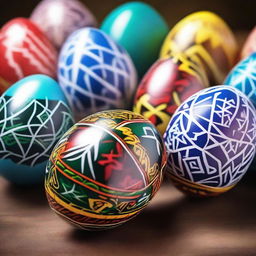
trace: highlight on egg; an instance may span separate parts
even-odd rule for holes
[[[160,187],[164,173],[166,161],[165,148],[161,137],[154,126],[140,115],[123,109],[99,112],[85,118],[73,126],[59,141],[52,152],[47,168],[45,183],[46,193],[50,207],[65,220],[79,228],[89,230],[100,230],[113,228],[126,222],[141,212],[148,204]]]
[[[253,53],[246,58],[238,63],[231,71],[228,75],[223,84],[230,85],[241,91],[251,100],[255,107],[256,107],[256,53]]]
[[[74,31],[80,28],[87,27],[96,27],[97,23],[96,19],[89,9],[81,2],[77,0],[43,0],[36,6],[31,15],[30,19],[40,27],[43,32],[47,35],[50,40],[57,49],[61,49],[60,48],[68,36]]]
[[[243,59],[247,57],[253,53],[254,52],[256,52],[256,25],[254,28],[248,36],[245,42],[241,51],[240,58]]]
[[[224,85],[225,86],[217,86],[205,89],[187,99],[178,109],[172,118],[164,135],[164,139],[168,155],[167,163],[168,167],[167,172],[174,183],[178,188],[186,193],[197,196],[214,196],[226,192],[236,185],[246,172],[255,156],[256,144],[256,111],[250,100],[241,92],[233,87]]]
[[[140,78],[143,76],[153,63],[157,60],[162,43],[168,32],[169,28],[166,22],[159,12],[149,5],[143,2],[129,2],[121,5],[112,11],[102,22],[101,29],[118,43],[125,48],[130,55],[134,63]]]
[[[29,19],[23,18],[15,18],[6,23],[2,28],[0,32],[0,95],[14,83],[27,76],[35,74],[42,74],[50,76],[54,78],[56,77],[57,65],[57,53],[55,49],[43,32],[33,23]]]
[[[208,81],[204,82],[205,81],[201,75],[197,70],[196,64],[193,63],[187,59],[168,58],[159,60],[151,67],[142,80],[138,87],[135,100],[133,111],[142,115],[153,123],[161,134],[163,135],[172,116],[180,104],[186,99],[193,94],[208,86]]]
[[[237,58],[238,50],[237,43],[233,33],[224,20],[214,13],[207,11],[201,11],[190,14],[177,23],[171,30],[167,36],[162,47],[160,57],[163,58],[174,55],[184,54],[199,66],[207,73],[210,85],[215,85],[222,83],[227,74],[234,65]]]
[[[103,110],[112,109],[123,108],[127,109],[131,107],[132,101],[137,85],[137,76],[135,68],[131,59],[125,49],[117,44],[107,35],[98,29],[92,28],[84,28],[78,30],[71,34],[63,46],[59,57],[58,68],[58,78],[60,85],[65,93],[76,116],[76,120],[79,120],[90,114]]]
[[[21,185],[29,185],[43,182],[45,173],[46,163],[55,144],[60,138],[73,124],[73,116],[64,95],[56,81],[49,77],[44,75],[33,75],[25,78],[14,84],[4,93],[0,99],[0,174],[10,182]]]

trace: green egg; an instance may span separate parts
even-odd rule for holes
[[[139,75],[141,78],[148,69],[155,61],[158,57],[161,46],[169,30],[168,25],[160,14],[153,8],[149,5],[141,2],[130,2],[120,6],[112,11],[104,20],[101,26],[101,29],[108,34],[128,51],[137,69]]]

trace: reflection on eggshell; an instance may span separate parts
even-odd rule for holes
[[[205,89],[188,98],[177,110],[172,118],[164,135],[164,139],[168,155],[167,170],[176,187],[189,194],[200,196],[212,196],[217,195],[229,190],[236,185],[246,172],[255,156],[256,144],[256,112],[254,107],[250,100],[241,92],[235,88],[226,85],[222,86],[217,86]]]
[[[164,133],[171,118],[175,111],[182,102],[190,96],[200,90],[206,87],[208,84],[204,84],[199,74],[194,69],[195,65],[187,60],[175,60],[174,57],[157,61],[146,74],[143,79],[138,88],[135,100],[134,111],[142,115],[153,123],[162,135]]]
[[[56,77],[57,61],[57,52],[48,39],[38,27],[29,20],[24,18],[15,18],[4,25],[0,33],[0,94],[8,88],[12,84],[25,77],[26,76],[34,74],[44,74],[52,77]]]
[[[130,57],[127,53],[124,48],[115,43],[111,38],[99,29],[91,28],[83,28],[72,33],[67,40],[61,50],[58,66],[58,76],[59,82],[64,91],[75,114],[78,121],[88,115],[103,110],[122,108],[126,109],[131,107],[133,97],[135,92],[137,80],[136,70]]]
[[[95,27],[97,23],[95,18],[91,12],[89,11],[87,7],[83,5],[80,1],[76,0],[42,0],[36,7],[32,13],[31,20],[37,24],[45,33],[56,48],[60,48],[64,42],[67,37],[74,31],[80,28],[85,27]]]
[[[249,35],[245,42],[241,52],[241,57],[240,55],[241,59],[243,59],[247,57],[247,56],[254,52],[256,52],[256,26]]]
[[[44,75],[33,75],[25,78],[14,84],[4,93],[0,99],[0,174],[11,182],[24,185],[38,183],[43,181],[47,161],[55,144],[60,138],[73,124],[73,118],[66,99],[59,86],[52,78]]]
[[[167,36],[161,50],[161,58],[174,55],[185,54],[191,61],[196,62],[200,67],[206,71],[209,79],[210,85],[215,85],[223,82],[224,78],[235,63],[237,56],[237,44],[234,36],[232,32],[225,22],[220,17],[213,13],[205,11],[200,12],[196,12],[186,17],[176,24]]]

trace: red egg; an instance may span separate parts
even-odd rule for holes
[[[48,39],[38,27],[29,20],[24,18],[15,18],[4,25],[0,33],[0,95],[12,84],[26,76],[34,74],[44,74],[55,78],[56,74],[56,70],[57,54],[56,50],[49,41]]]
[[[166,59],[158,60],[150,69],[146,74],[138,88],[135,100],[134,111],[142,115],[153,123],[162,135],[164,133],[171,118],[175,111],[181,103],[194,93],[206,87],[208,84],[207,82],[203,83],[200,75],[196,72],[194,64],[186,60],[181,61],[174,58],[170,58]]]
[[[254,27],[254,28],[249,35],[246,40],[242,49],[240,58],[243,59],[250,55],[251,53],[256,52],[256,27]]]

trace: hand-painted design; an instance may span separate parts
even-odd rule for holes
[[[63,131],[68,130],[73,123],[73,118],[67,106],[62,101],[44,100],[32,100],[23,108],[16,111],[17,112],[12,112],[12,105],[17,104],[14,100],[14,97],[4,96],[0,98],[0,159],[10,159],[16,163],[31,166],[44,162],[48,159],[55,144],[63,134]]]
[[[81,228],[90,230],[112,228],[125,222],[139,213],[149,202],[160,187],[166,160],[165,149],[161,137],[151,123],[140,116],[125,110],[99,112],[82,120],[74,126],[66,133],[55,147],[48,163],[45,184],[49,204],[54,211],[68,221]]]
[[[237,55],[237,44],[234,36],[232,32],[225,22],[218,16],[210,12],[203,11],[201,12],[196,12],[187,16],[174,26],[166,38],[161,51],[161,57],[172,56],[172,55],[181,54],[187,57],[191,62],[196,64],[200,69],[206,72],[211,86],[224,82],[223,81],[226,75],[235,63]]]
[[[202,81],[203,79],[207,81],[207,77],[201,78],[202,76],[198,74],[196,67],[193,63],[190,65],[188,60],[179,56],[174,57],[157,61],[146,74],[138,88],[135,100],[134,111],[142,115],[153,123],[162,135],[164,133],[171,118],[175,111],[182,102],[194,93],[195,93],[204,88],[208,85],[208,81],[204,84]]]
[[[0,87],[7,87],[26,76],[34,74],[44,74],[52,77],[56,77],[56,70],[57,52],[46,37],[30,20],[23,18],[16,18],[7,23],[2,29],[0,35],[0,83]]]
[[[77,29],[84,27],[96,27],[96,22],[95,18],[92,14],[80,1],[74,0],[48,0],[46,1],[41,1],[38,5],[34,10],[31,16],[31,20],[37,24],[45,33],[54,45],[59,49],[69,34],[70,34]]]
[[[190,192],[201,195],[219,194],[229,189],[237,183],[245,173],[254,157],[256,141],[256,116],[254,107],[248,99],[240,92],[232,87],[222,86],[218,86],[203,90],[191,97],[180,106],[170,122],[164,136],[164,140],[167,148],[168,156],[168,171],[175,182],[181,188]]]
[[[224,83],[224,84],[229,85],[231,85],[236,88],[243,92],[252,102],[256,108],[256,53],[254,53],[250,55],[250,56],[243,60],[239,63],[234,68],[229,74]]]
[[[132,62],[126,51],[105,34],[99,30],[91,28],[85,28],[77,31],[72,34],[65,43],[60,54],[58,69],[58,76],[59,82],[65,92],[71,106],[77,116],[77,119],[82,118],[86,115],[102,110],[117,108],[130,107],[132,97],[136,88],[136,72]]]

